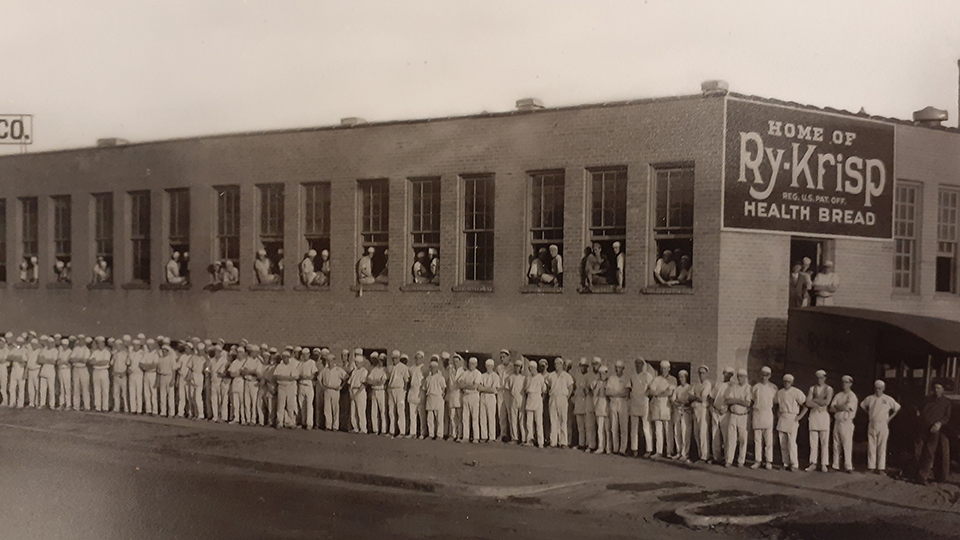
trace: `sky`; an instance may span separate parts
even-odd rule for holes
[[[32,152],[92,146],[100,137],[121,137],[135,142],[214,134],[330,125],[349,115],[377,121],[512,110],[517,98],[539,97],[547,107],[697,93],[703,80],[726,79],[732,91],[901,118],[928,105],[949,110],[950,125],[957,125],[960,2],[953,0],[803,0],[630,0],[485,0],[479,3],[444,0],[188,1],[0,0],[0,112],[34,115]],[[0,146],[0,153],[20,153],[19,146]]]

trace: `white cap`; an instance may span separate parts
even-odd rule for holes
[[[874,384],[875,388],[881,388],[881,389],[885,388],[885,382],[882,380],[876,380]]]
[[[768,374],[768,375],[772,373],[772,370],[767,366],[763,366],[760,371],[763,374]]]
[[[794,381],[794,377],[793,375],[788,373],[783,376],[783,381],[788,382],[792,382]]]
[[[818,377],[826,377],[826,373],[824,370],[820,369],[815,372],[815,376]]]

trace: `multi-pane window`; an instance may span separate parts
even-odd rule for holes
[[[590,254],[585,253],[581,284],[584,289],[589,290],[594,286],[623,286],[623,269],[626,228],[627,171],[625,166],[590,170]]]
[[[94,282],[112,282],[113,256],[113,236],[114,216],[113,197],[112,193],[93,194],[94,202],[94,245],[96,260],[96,265],[94,269]]]
[[[283,245],[284,225],[284,184],[265,184],[257,186],[259,194],[259,212],[260,216],[259,239],[266,258],[264,262],[263,253],[258,253],[255,268],[257,273],[258,283],[264,284],[281,283],[284,251]]]
[[[936,292],[957,293],[957,218],[958,198],[960,198],[960,191],[941,189],[938,195],[937,255],[936,262]]]
[[[54,268],[57,281],[70,282],[71,246],[71,216],[72,212],[70,195],[52,197],[54,224],[53,232],[55,263]]]
[[[38,282],[38,247],[38,199],[34,197],[20,199],[22,214],[21,226],[22,250],[23,260],[20,266],[20,277],[22,282],[34,283]]]
[[[304,236],[309,248],[314,250],[319,254],[324,250],[329,250],[330,246],[331,203],[330,194],[332,185],[328,182],[303,184],[304,200]]]
[[[168,242],[171,258],[165,269],[165,280],[171,284],[181,284],[189,282],[190,193],[188,189],[167,190],[169,205],[169,225]]]
[[[495,180],[492,175],[463,176],[464,198],[464,245],[465,249],[464,266],[464,281],[492,281],[494,268],[494,212]]]
[[[7,279],[7,252],[6,254],[7,244],[6,215],[6,199],[0,199],[0,282],[6,283]]]
[[[389,184],[387,180],[381,179],[358,182],[359,194],[361,201],[361,244],[364,256],[372,253],[371,261],[371,277],[382,282],[387,280],[387,252],[389,236]]]
[[[656,263],[654,267],[654,277],[657,284],[664,285],[692,285],[692,265],[694,206],[694,168],[690,166],[657,169],[655,178],[656,206],[655,211],[654,234],[656,249]]]
[[[132,279],[144,283],[150,283],[150,238],[151,204],[149,191],[129,192],[131,211],[131,231]]]
[[[894,257],[895,261],[894,270],[894,288],[912,292],[916,290],[916,272],[918,237],[918,216],[919,186],[898,182],[895,191],[894,214],[894,236],[895,250]]]
[[[528,284],[562,286],[563,266],[564,188],[564,175],[562,171],[531,173],[531,219],[530,240],[532,249],[527,270]]]
[[[240,234],[240,191],[239,186],[221,186],[215,188],[217,197],[217,259],[223,265],[229,260],[235,268],[239,268]]]
[[[410,279],[415,283],[439,283],[440,214],[441,186],[439,178],[418,178],[410,180],[412,200],[412,216],[411,235],[414,263],[411,269]]]

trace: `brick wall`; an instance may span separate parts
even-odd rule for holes
[[[74,285],[66,290],[15,288],[15,274],[1,293],[0,328],[78,333],[200,335],[283,343],[396,348],[408,351],[472,350],[490,353],[505,347],[531,354],[558,354],[570,358],[599,355],[611,360],[644,357],[715,366],[718,347],[717,303],[720,297],[719,195],[721,179],[722,99],[692,97],[611,106],[539,111],[532,113],[196,139],[0,158],[0,197],[73,195]],[[691,294],[644,294],[655,254],[650,235],[653,165],[692,162],[696,169],[694,260],[695,288]],[[625,293],[580,295],[573,286],[588,233],[588,167],[624,165],[629,169]],[[522,293],[528,244],[529,170],[560,169],[565,171],[565,251],[568,284],[562,294]],[[496,176],[495,266],[494,292],[457,292],[452,290],[462,269],[462,207],[459,174],[492,173]],[[442,177],[442,285],[436,292],[401,292],[413,260],[408,245],[409,215],[407,178],[433,175]],[[359,252],[356,180],[388,177],[390,184],[390,284],[387,291],[351,292]],[[329,291],[296,291],[296,265],[303,252],[301,182],[332,181],[332,285]],[[285,246],[286,286],[281,290],[253,290],[253,255],[256,248],[256,183],[285,182],[286,208]],[[205,267],[214,257],[215,196],[212,185],[241,185],[241,290],[205,292]],[[160,290],[163,264],[170,255],[166,240],[168,204],[164,190],[181,187],[191,190],[191,290]],[[87,290],[93,257],[91,192],[115,192],[115,271],[118,285],[112,290]],[[145,290],[128,290],[118,286],[130,279],[130,212],[127,191],[152,190],[152,286]],[[9,261],[18,261],[15,212],[8,212]],[[41,282],[52,281],[52,271],[44,271]],[[48,253],[39,264],[53,265]]]

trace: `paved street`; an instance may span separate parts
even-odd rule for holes
[[[950,485],[923,487],[869,475],[809,474],[696,467],[559,450],[398,439],[342,433],[277,430],[152,417],[0,408],[0,502],[0,530],[3,538],[333,538],[381,536],[395,538],[559,538],[576,531],[597,538],[742,538],[813,539],[869,535],[872,540],[908,538],[950,538],[960,523],[960,490]],[[677,521],[675,510],[688,504],[734,497],[771,495],[800,501],[799,510],[769,525],[750,527],[723,526],[713,529],[691,529]]]

